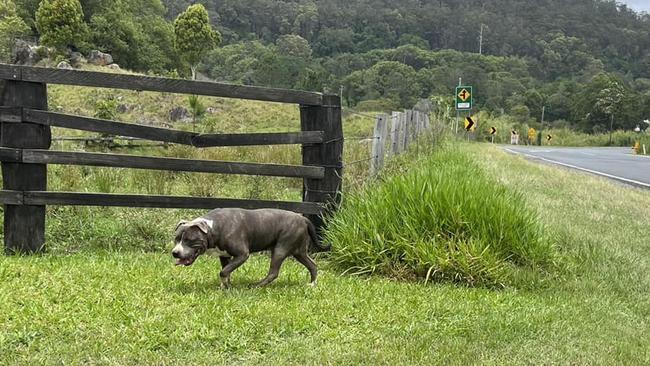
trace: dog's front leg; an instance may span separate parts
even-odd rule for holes
[[[220,259],[221,267],[222,270],[230,263],[231,259],[231,257],[226,257],[220,256],[219,259]],[[229,276],[226,280],[226,284],[225,285],[222,279],[221,286],[223,288],[231,287],[230,286],[230,278]]]
[[[230,288],[230,274],[236,269],[244,263],[249,257],[249,253],[246,253],[236,256],[230,260],[228,262],[222,269],[220,273],[221,285],[222,288]]]

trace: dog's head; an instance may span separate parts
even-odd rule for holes
[[[190,266],[196,259],[200,255],[204,253],[208,248],[208,232],[212,227],[213,221],[201,218],[189,222],[185,221],[181,221],[177,224],[174,241],[175,245],[172,251],[172,255],[176,260],[176,265]]]

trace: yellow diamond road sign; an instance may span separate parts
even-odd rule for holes
[[[473,105],[473,90],[472,86],[457,86],[456,89],[456,94],[455,98],[456,110],[471,110]]]
[[[459,99],[463,101],[464,102],[468,100],[471,96],[471,94],[468,90],[463,88],[458,94]]]

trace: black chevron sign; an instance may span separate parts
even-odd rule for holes
[[[491,136],[492,135],[496,134],[497,130],[495,127],[491,127],[490,132]]]
[[[471,131],[475,125],[475,123],[472,119],[471,117],[466,117],[465,124],[464,123],[466,131]]]

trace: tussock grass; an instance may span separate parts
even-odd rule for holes
[[[519,192],[508,188],[492,178],[462,150],[448,145],[410,166],[410,171],[392,176],[386,176],[384,180],[361,191],[346,196],[342,209],[329,220],[326,238],[333,244],[332,262],[346,273],[361,274],[377,274],[400,278],[455,281],[470,285],[499,286],[514,284],[521,280],[522,272],[544,271],[555,264],[557,253],[534,210],[530,209]],[[524,276],[529,279],[530,273]]]

